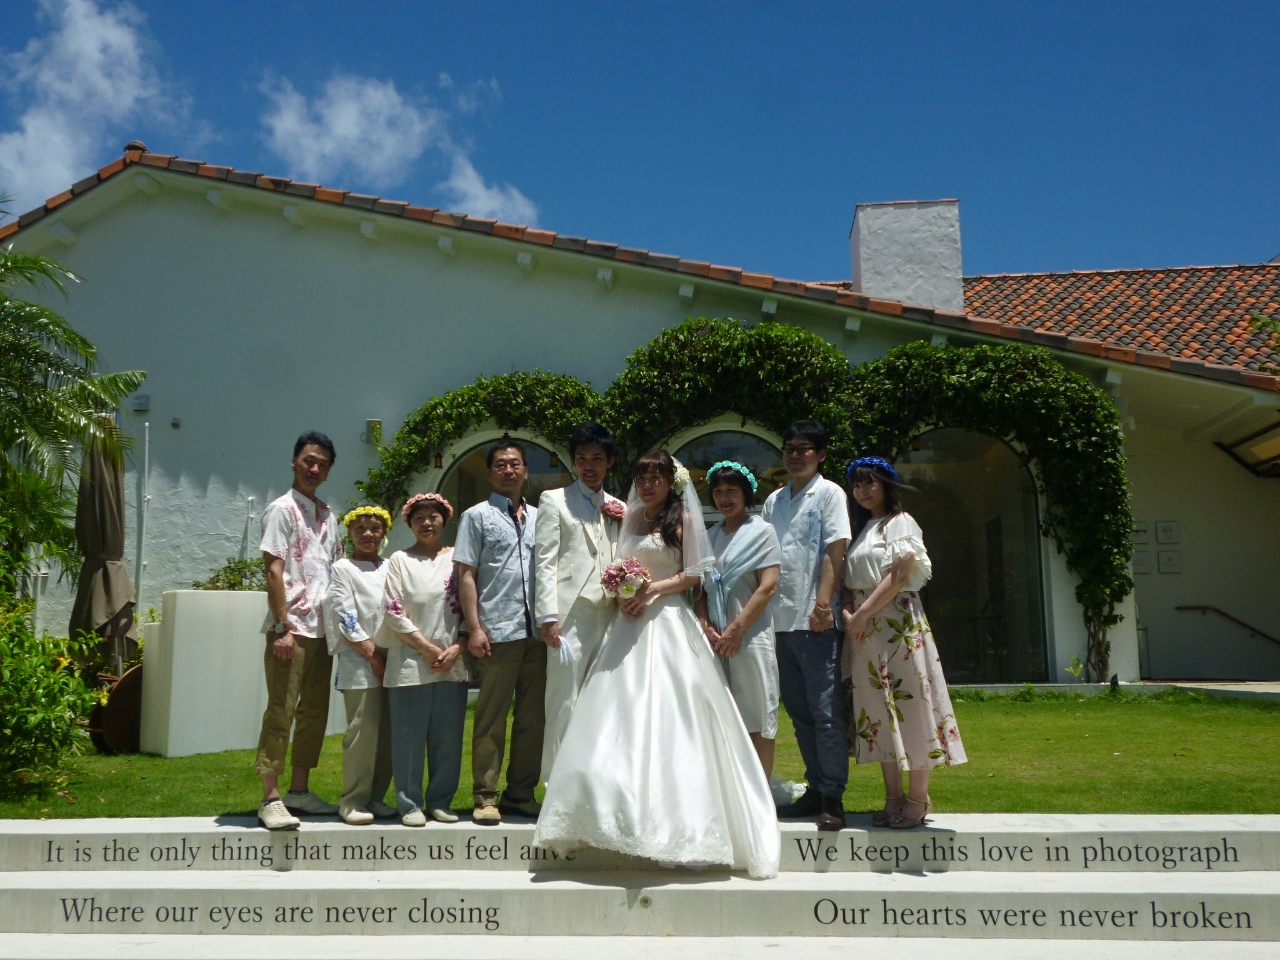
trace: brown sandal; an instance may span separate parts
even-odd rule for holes
[[[894,818],[901,814],[903,805],[906,799],[905,795],[896,797],[886,797],[884,809],[872,813],[872,825],[876,827],[886,827],[890,826]]]
[[[926,822],[928,815],[933,811],[931,798],[922,803],[909,798],[904,802],[903,810],[890,821],[889,826],[893,829],[912,829],[920,826]],[[906,815],[907,805],[913,805],[918,808],[922,808],[919,818],[911,818]]]

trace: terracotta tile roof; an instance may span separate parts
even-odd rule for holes
[[[342,190],[152,152],[135,140],[126,146],[124,155],[33,210],[0,227],[1,243],[63,205],[131,166],[140,165],[368,211],[516,241],[567,250],[585,255],[728,283],[779,296],[811,300],[981,336],[1011,339],[1117,362],[1133,363],[1280,392],[1280,377],[1257,372],[1277,356],[1271,354],[1251,368],[1235,363],[1227,356],[1171,355],[1150,344],[1132,345],[1109,342],[1088,326],[1080,332],[1038,327],[1021,315],[984,318],[975,310],[966,315],[866,296],[853,290],[849,282],[814,282],[784,279],[760,273],[551,232]],[[1006,279],[999,276],[966,279],[966,291],[971,282]],[[1272,300],[1257,309],[1275,309],[1274,286]],[[1258,345],[1246,344],[1258,353]],[[1009,280],[1027,279],[1010,275]]]
[[[1119,347],[1236,368],[1253,373],[1271,373],[1280,368],[1280,352],[1250,324],[1252,314],[1280,318],[1280,262],[1267,264],[976,276],[964,279],[966,312],[1004,324],[1096,340]]]

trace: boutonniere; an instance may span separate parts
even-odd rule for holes
[[[606,496],[602,505],[602,511],[605,515],[614,520],[619,521],[624,517],[626,509],[622,501],[616,498],[610,496]]]

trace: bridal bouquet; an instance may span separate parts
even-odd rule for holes
[[[634,597],[642,585],[651,579],[649,571],[634,557],[627,557],[608,566],[601,576],[601,585],[608,596],[629,599]]]

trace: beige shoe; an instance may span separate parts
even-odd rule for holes
[[[415,809],[403,815],[401,819],[402,824],[408,827],[424,827],[427,823],[426,815],[419,809]]]
[[[457,823],[459,819],[458,815],[447,809],[441,808],[434,808],[429,811],[430,817],[434,820],[441,823]]]
[[[473,814],[473,821],[479,825],[495,826],[500,824],[502,819],[501,814],[496,804],[492,803],[479,803],[474,807]]]
[[[360,808],[352,807],[353,808],[340,809],[339,815],[342,821],[350,825],[366,825],[374,822],[374,817],[372,813],[366,810]]]
[[[258,812],[258,818],[265,828],[273,831],[288,830],[297,830],[300,824],[300,820],[290,814],[280,799],[277,798],[261,805]]]

